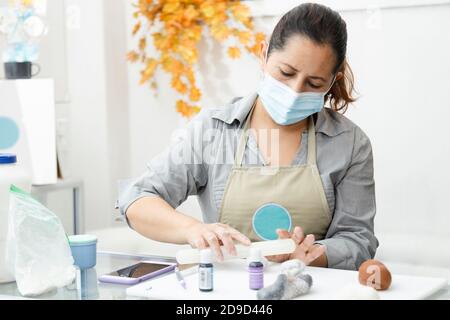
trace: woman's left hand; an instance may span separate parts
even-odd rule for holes
[[[325,246],[314,244],[315,240],[314,235],[307,235],[305,238],[303,231],[300,227],[295,227],[293,232],[291,234],[286,230],[276,230],[280,240],[281,239],[286,239],[291,238],[297,244],[297,248],[293,253],[289,254],[278,255],[266,257],[269,261],[278,262],[280,263],[288,260],[297,259],[303,261],[306,265],[310,265],[314,261],[324,254],[326,249]]]

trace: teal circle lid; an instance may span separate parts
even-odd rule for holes
[[[253,217],[252,226],[253,224],[253,229],[257,236],[263,240],[278,240],[278,235],[276,231],[278,229],[286,230],[290,232],[292,228],[292,223],[291,216],[288,210],[282,206],[278,204],[274,203],[269,203],[264,205],[257,209]]]
[[[97,236],[93,235],[72,235],[68,237],[69,239],[69,244],[72,245],[87,245],[97,243]]]

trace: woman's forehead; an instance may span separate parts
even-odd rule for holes
[[[324,77],[328,77],[333,71],[335,67],[336,59],[334,52],[331,46],[326,44],[318,44],[304,36],[297,35],[289,38],[282,50],[278,50],[272,51],[270,58],[273,58],[276,62],[288,65],[301,72],[311,75]]]

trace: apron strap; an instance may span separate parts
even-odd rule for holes
[[[241,167],[242,165],[243,160],[246,147],[249,135],[249,130],[248,130],[250,123],[251,118],[256,104],[255,102],[242,128],[242,133],[240,137],[234,164],[235,167]]]
[[[308,142],[308,147],[307,164],[310,165],[316,165],[316,134],[313,115],[309,117]]]
[[[243,160],[246,147],[249,135],[249,131],[248,128],[250,124],[251,117],[253,113],[255,106],[254,104],[248,116],[242,129],[242,133],[240,137],[234,164],[235,167],[241,167]],[[316,165],[316,134],[313,116],[310,116],[308,120],[308,146],[307,165]]]

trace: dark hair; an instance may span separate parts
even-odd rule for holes
[[[345,112],[349,104],[356,100],[352,95],[354,88],[354,78],[353,73],[346,59],[347,43],[347,32],[346,23],[337,12],[323,5],[311,3],[304,3],[294,8],[283,16],[276,26],[272,34],[268,50],[268,57],[273,50],[282,50],[291,36],[300,34],[307,37],[311,40],[318,44],[330,45],[335,53],[336,59],[336,65],[333,73],[342,72],[344,76],[339,80],[336,81],[327,97],[333,110]]]

